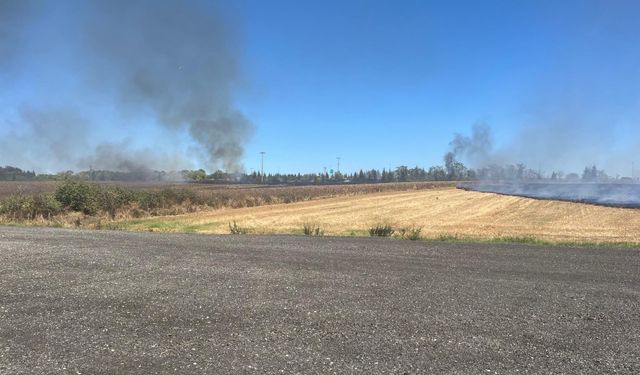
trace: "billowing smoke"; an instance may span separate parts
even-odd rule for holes
[[[0,162],[40,170],[87,167],[122,170],[187,168],[197,166],[240,171],[244,146],[252,134],[254,125],[235,108],[233,95],[240,78],[235,38],[231,30],[212,4],[195,1],[143,0],[128,1],[120,0],[51,2],[0,0],[0,51],[6,57],[2,77],[9,84],[2,86],[7,90],[38,91],[37,97],[26,95],[21,104],[13,94],[12,111],[0,112],[0,124],[11,131],[0,139]],[[147,147],[131,140],[136,137],[147,138]],[[153,147],[153,139],[164,147]],[[33,86],[25,88],[25,82]]]
[[[453,139],[450,143],[451,150],[456,158],[465,160],[476,167],[485,165],[494,161],[493,147],[490,127],[484,123],[477,123],[473,125],[471,135],[467,136],[459,133],[455,134]]]

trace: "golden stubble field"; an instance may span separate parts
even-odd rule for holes
[[[288,204],[281,204],[247,208],[214,210],[185,215],[126,221],[119,223],[123,229],[147,231],[180,231],[204,233],[229,233],[229,222],[236,221],[239,226],[247,228],[253,233],[269,234],[284,233],[301,233],[304,222],[318,224],[328,235],[365,235],[370,227],[379,223],[387,223],[397,227],[423,226],[422,235],[428,239],[454,235],[479,239],[491,239],[511,236],[515,237],[530,236],[540,240],[561,241],[622,242],[640,242],[640,210],[605,207],[574,203],[532,199],[466,191],[449,187],[431,190],[374,193],[352,196],[346,196]]]

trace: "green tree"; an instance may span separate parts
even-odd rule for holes
[[[444,155],[445,168],[447,176],[447,179],[452,180],[458,180],[467,178],[467,170],[463,163],[456,160],[454,153],[450,152]]]
[[[207,176],[206,171],[202,169],[197,169],[199,170],[193,170],[185,171],[184,176],[188,179],[195,181],[200,181],[204,180]]]
[[[397,174],[398,181],[403,182],[407,181],[409,174],[409,170],[407,166],[400,166],[396,168],[396,176]]]

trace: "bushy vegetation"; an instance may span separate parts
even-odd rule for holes
[[[64,210],[79,212],[89,215],[106,214],[113,218],[119,210],[136,205],[139,210],[152,213],[160,209],[165,209],[185,204],[186,202],[198,204],[203,204],[194,192],[186,189],[178,189],[166,188],[159,190],[141,191],[123,187],[93,184],[80,181],[69,180],[60,184],[55,192],[55,197]]]
[[[148,184],[101,184],[72,179],[68,179],[53,184],[48,182],[0,183],[0,219],[15,221],[32,220],[38,218],[51,219],[61,215],[66,215],[59,219],[62,223],[77,219],[78,214],[82,217],[82,222],[88,222],[94,219],[120,219],[182,214],[204,209],[237,208],[260,206],[269,204],[292,203],[324,198],[392,191],[417,190],[426,190],[446,186],[454,186],[449,183],[429,182],[346,185],[259,187],[222,186],[210,184],[180,184],[170,185]]]
[[[185,189],[166,188],[159,190],[140,191],[120,186],[100,185],[74,180],[67,180],[60,183],[53,193],[17,194],[0,201],[0,215],[12,220],[33,220],[37,218],[49,219],[62,213],[75,212],[90,216],[96,216],[105,215],[112,219],[120,212],[131,210],[131,216],[139,216],[162,214],[163,209],[174,208],[188,203],[205,205],[205,203],[195,192]]]
[[[49,219],[61,212],[61,205],[52,194],[35,194],[33,195],[17,195],[0,202],[0,214],[12,220],[34,220],[38,218]]]
[[[189,203],[199,205],[204,205],[206,202],[195,193],[194,191],[182,188],[164,188],[160,190],[141,191],[134,192],[135,200],[141,209],[147,211],[152,211],[160,209],[166,209],[178,205]]]
[[[82,212],[88,215],[91,215],[96,213],[98,209],[97,197],[99,189],[96,185],[92,185],[77,181],[67,181],[56,188],[55,198],[61,205],[64,209],[72,211]]]
[[[387,224],[378,224],[369,229],[369,235],[372,237],[389,237],[393,235],[395,231],[391,225]]]

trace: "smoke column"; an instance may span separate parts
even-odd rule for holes
[[[253,124],[233,105],[233,95],[240,78],[235,38],[230,27],[210,3],[194,1],[142,0],[128,1],[121,0],[44,2],[13,0],[0,0],[0,51],[3,55],[0,95],[9,95],[6,91],[22,87],[25,76],[35,75],[42,78],[32,90],[43,94],[32,100],[27,96],[10,111],[0,112],[0,125],[12,130],[0,140],[0,162],[6,160],[23,167],[36,169],[69,167],[132,170],[151,167],[161,169],[191,167],[192,158],[207,169],[222,168],[228,171],[240,171],[244,145],[253,133]],[[157,148],[141,148],[129,139],[110,135],[117,129],[135,135],[163,136],[163,145],[170,144],[169,151]],[[116,122],[105,124],[103,116]]]
[[[473,125],[471,135],[467,136],[459,133],[455,134],[453,139],[450,143],[451,151],[457,158],[461,158],[470,162],[475,166],[483,166],[494,161],[493,147],[490,127],[484,123],[477,123]]]

